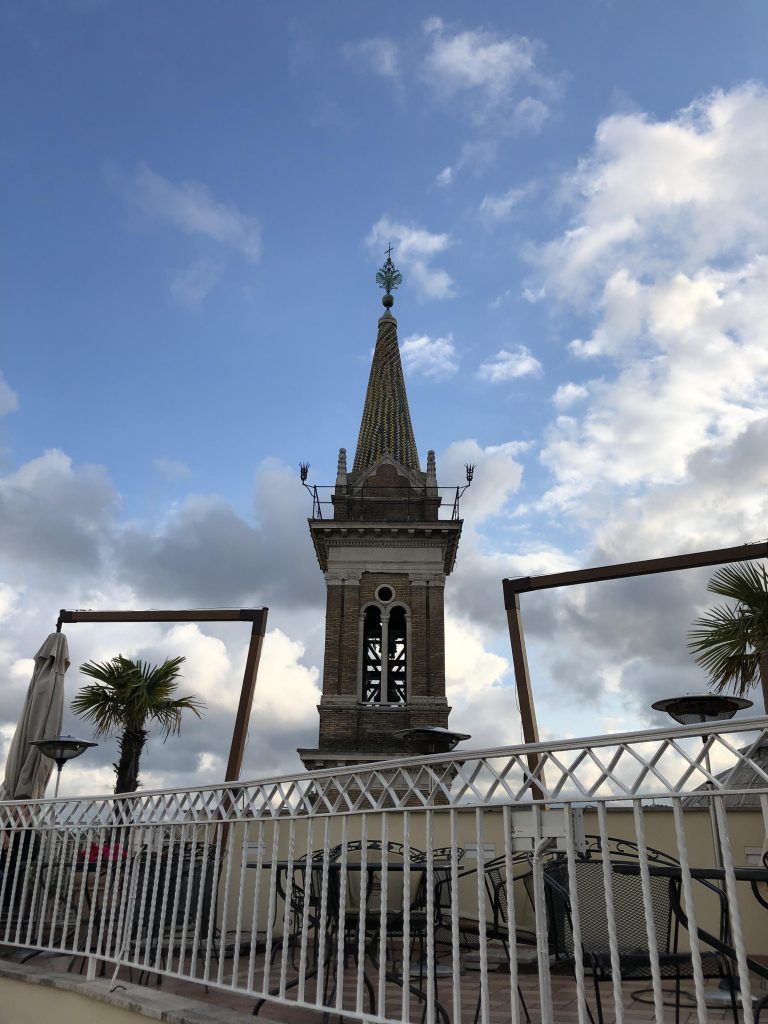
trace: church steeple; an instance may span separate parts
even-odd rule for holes
[[[447,729],[450,710],[445,689],[444,584],[454,565],[462,526],[458,505],[459,491],[442,516],[434,452],[428,452],[426,472],[421,471],[409,411],[397,337],[397,323],[391,312],[394,290],[402,282],[389,252],[376,278],[385,295],[353,467],[348,470],[346,449],[340,449],[330,506],[320,501],[314,488],[313,516],[308,525],[327,590],[325,646],[317,747],[298,751],[307,769],[362,762],[406,754],[401,732],[411,729]]]
[[[402,277],[392,261],[390,246],[385,263],[376,275],[377,282],[385,291],[382,301],[386,311],[378,321],[378,334],[368,384],[353,468],[356,473],[373,466],[383,455],[389,455],[409,470],[420,471],[419,459],[410,416],[397,335],[397,322],[390,312],[394,299],[391,293],[401,283]]]

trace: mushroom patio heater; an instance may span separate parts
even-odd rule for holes
[[[459,742],[470,739],[472,735],[452,731],[446,728],[437,726],[423,726],[395,732],[393,735],[403,740],[406,745],[413,753],[426,755],[446,753],[454,749]]]
[[[740,710],[752,706],[753,702],[745,698],[709,693],[690,695],[662,699],[653,703],[651,708],[668,713],[679,724],[684,725],[706,723],[729,720]]]
[[[662,699],[651,704],[653,709],[666,712],[680,725],[705,724],[732,719],[738,711],[752,706],[753,702],[745,698],[708,693]],[[718,868],[722,867],[719,832],[714,806],[711,800],[709,807],[715,860]],[[705,745],[705,762],[707,773],[711,775],[710,753],[706,745],[708,735],[703,733],[702,740]],[[711,784],[707,781],[703,788],[709,791]]]
[[[97,746],[96,742],[78,739],[70,735],[61,735],[36,741],[31,741],[30,745],[36,745],[42,754],[55,761],[57,768],[57,775],[54,798],[58,796],[61,774],[63,767],[66,762],[79,756],[89,748]]]

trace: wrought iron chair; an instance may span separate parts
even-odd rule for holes
[[[141,975],[152,973],[152,966],[158,959],[170,964],[175,955],[196,963],[201,957],[207,959],[208,946],[218,962],[220,957],[215,928],[216,876],[215,865],[217,848],[215,844],[195,842],[182,849],[176,845],[169,851],[143,851],[138,855],[133,882],[135,896],[132,917],[127,924],[135,962],[143,958],[148,967]],[[159,985],[163,975],[158,975]]]
[[[364,845],[366,854],[366,862],[379,864],[385,861],[391,869],[387,874],[387,891],[386,908],[382,906],[381,870],[376,867],[366,870],[365,905],[363,909],[364,929],[369,940],[380,933],[382,909],[386,914],[386,926],[389,949],[384,954],[389,961],[394,962],[392,939],[402,936],[404,913],[404,865],[407,857],[409,863],[425,863],[426,855],[423,850],[410,846],[407,853],[403,843],[372,840],[352,840],[346,844],[347,865],[354,865],[355,869],[348,871],[345,901],[345,956],[351,953],[356,956],[359,948],[360,907],[362,887],[360,866]],[[411,910],[411,920],[417,919],[421,909],[420,892],[424,879],[423,872],[412,872],[408,900]],[[341,846],[333,850],[337,861],[342,855]]]
[[[41,847],[40,837],[34,829],[26,828],[11,833],[7,847],[0,850],[0,940],[20,941],[31,929],[34,933],[34,926],[39,905],[35,884]]]
[[[507,879],[506,858],[502,856],[484,864],[483,878],[487,901],[487,910],[484,933],[486,943],[495,940],[501,944],[508,965],[512,955],[517,955],[509,947],[509,899],[508,884],[519,880],[522,876],[515,875],[511,880]],[[452,914],[452,904],[451,871],[449,866],[436,888],[436,919],[434,935],[435,945],[453,948],[454,921]],[[479,951],[482,947],[480,923],[479,918],[460,913],[455,923],[459,948],[463,953]],[[515,936],[516,941],[535,943],[535,937],[519,930]],[[527,1021],[530,1017],[522,991],[518,984],[518,996]],[[477,868],[459,873],[458,880],[475,877],[478,873]],[[479,993],[474,1020],[476,1024],[481,1011],[481,993]],[[514,864],[522,863],[528,873],[528,858],[515,857]]]
[[[615,936],[622,980],[650,980],[652,976],[652,957],[643,909],[644,899],[639,866],[640,855],[637,845],[629,841],[611,839],[608,848],[613,895]],[[648,847],[650,897],[660,977],[675,982],[675,1021],[679,1023],[681,980],[694,977],[691,954],[679,948],[681,926],[687,923],[682,906],[679,862],[663,852]],[[576,892],[580,923],[582,964],[592,975],[598,1023],[603,1024],[600,983],[613,980],[608,917],[606,911],[603,865],[605,854],[598,837],[590,836],[587,850],[575,862]],[[556,961],[574,967],[576,960],[573,933],[573,894],[569,889],[568,866],[563,854],[555,854],[545,863],[543,871],[550,949]],[[701,950],[703,976],[728,979],[734,1024],[738,1024],[736,985],[729,958],[721,950],[726,949],[728,913],[725,893],[709,881],[697,879],[696,884],[704,887],[719,900],[720,950]],[[707,944],[713,937],[698,929],[699,938]],[[525,879],[529,894],[533,898],[532,875]],[[654,875],[654,866],[662,871]]]

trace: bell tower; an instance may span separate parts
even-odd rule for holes
[[[443,511],[437,481],[434,451],[427,453],[426,471],[422,471],[412,427],[398,344],[392,292],[403,280],[391,258],[391,247],[375,279],[384,290],[383,304],[353,466],[348,470],[345,448],[339,450],[336,482],[328,502],[321,501],[317,487],[308,487],[314,497],[310,533],[327,588],[325,650],[317,748],[297,751],[308,770],[402,756],[409,752],[395,733],[414,728],[448,726],[449,708],[445,694],[444,584],[454,565],[462,527],[457,501],[465,488],[456,488],[454,501]],[[307,466],[302,466],[302,481],[306,481]]]

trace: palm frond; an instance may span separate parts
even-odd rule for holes
[[[716,605],[695,621],[688,633],[688,647],[696,656],[696,662],[708,673],[711,686],[717,691],[729,689],[742,696],[760,681],[760,655],[768,649],[768,573],[763,565],[747,562],[723,566],[714,573],[708,584],[708,591],[736,602],[735,606],[728,604]]]

